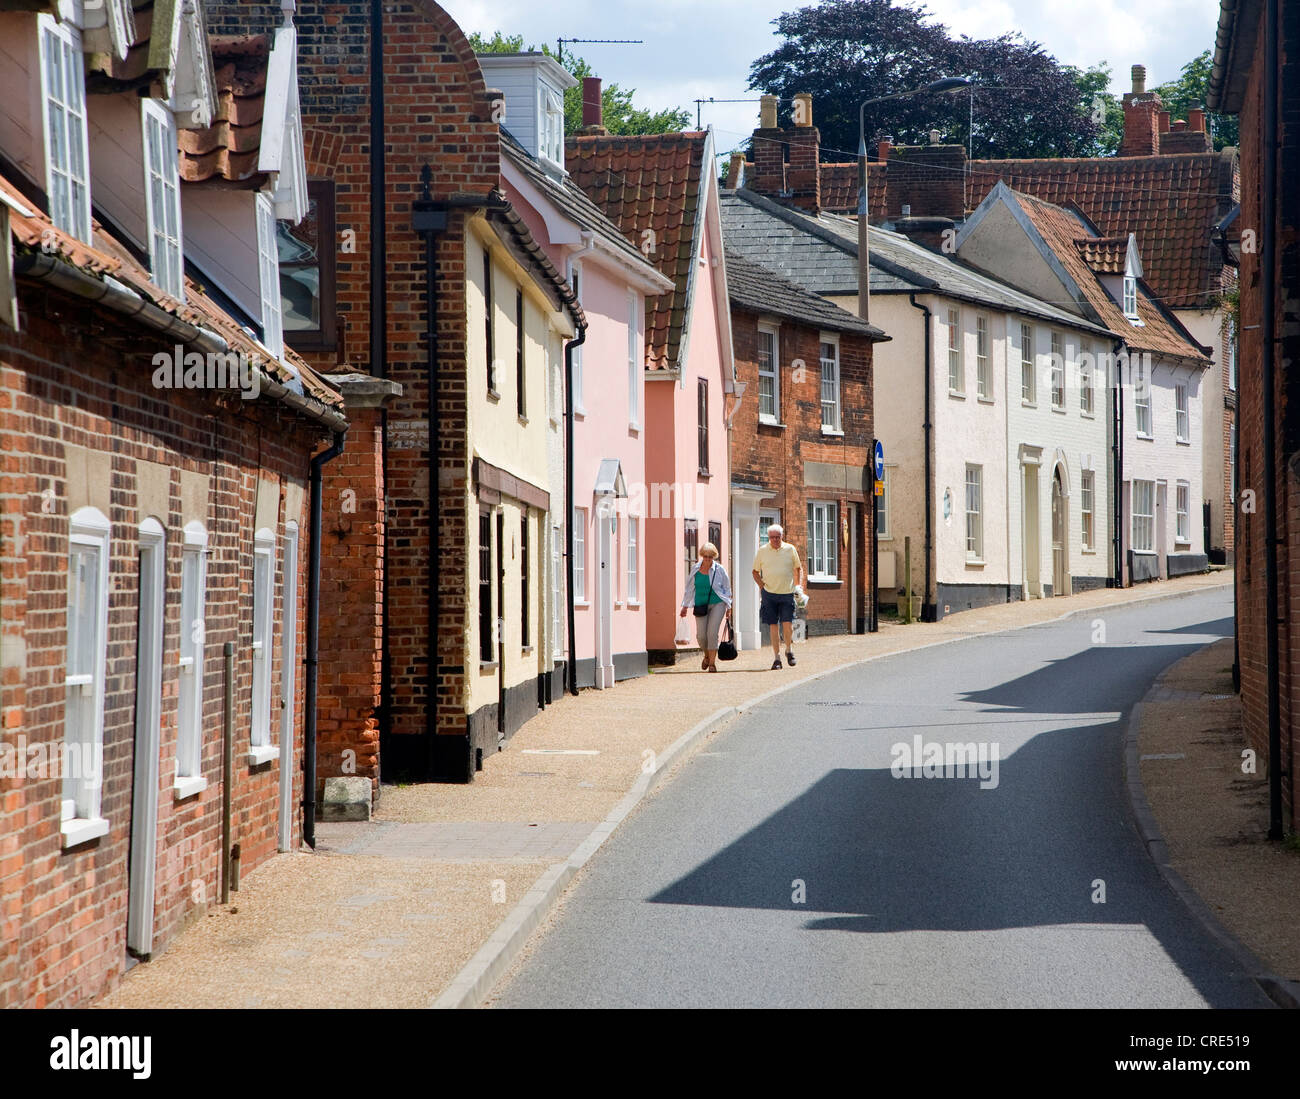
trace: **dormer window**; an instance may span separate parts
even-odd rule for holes
[[[563,100],[559,93],[544,86],[539,93],[541,100],[540,152],[542,157],[562,168],[564,157],[564,113]]]
[[[181,239],[177,133],[172,113],[155,100],[145,99],[142,104],[146,193],[147,233],[152,277],[157,286],[179,300],[184,300],[184,282]]]
[[[1123,310],[1126,317],[1132,320],[1138,319],[1136,278],[1126,274],[1123,279]]]
[[[283,357],[283,331],[276,223],[271,196],[261,191],[256,197],[256,219],[263,334],[262,343],[274,358]]]
[[[87,120],[80,32],[66,23],[56,23],[52,17],[41,14],[39,18],[42,103],[45,143],[45,164],[50,216],[54,225],[86,243],[90,243],[91,206],[87,157]]]

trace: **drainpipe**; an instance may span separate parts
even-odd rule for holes
[[[1278,121],[1279,0],[1266,0],[1263,33],[1263,63],[1264,67],[1262,200],[1260,265],[1262,306],[1261,333],[1263,343],[1261,408],[1263,429],[1265,619],[1267,688],[1269,809],[1269,840],[1283,839],[1280,692],[1278,543],[1276,486],[1275,359],[1278,353],[1275,304],[1276,282],[1275,276],[1277,220]]]
[[[317,716],[319,616],[322,520],[322,467],[341,454],[344,448],[345,432],[335,433],[333,445],[327,450],[312,458],[310,464],[310,530],[307,609],[307,636],[303,767],[304,771],[303,840],[309,847],[315,848],[315,822],[317,761],[316,740]]]
[[[909,297],[910,305],[924,313],[924,398],[923,421],[925,500],[925,542],[924,595],[922,609],[922,621],[937,621],[937,602],[931,606],[930,617],[926,618],[926,606],[930,598],[932,575],[933,529],[933,496],[931,442],[932,434],[932,313],[928,307],[917,302],[915,292],[910,292]],[[909,590],[904,596],[910,599],[911,594]]]
[[[576,679],[576,624],[574,602],[573,519],[575,506],[574,489],[574,414],[573,391],[573,354],[586,340],[587,328],[584,324],[579,329],[577,338],[565,345],[565,495],[567,512],[565,526],[566,590],[567,594],[566,623],[568,635],[568,659],[566,667],[566,677],[569,693],[574,696],[579,694]]]
[[[1112,459],[1114,472],[1112,509],[1113,513],[1113,542],[1114,574],[1111,588],[1123,588],[1122,526],[1123,432],[1123,377],[1116,377],[1112,386],[1112,401],[1113,429]],[[1115,345],[1114,356],[1117,362],[1124,348],[1124,341],[1118,340]]]

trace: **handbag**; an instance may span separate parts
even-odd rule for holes
[[[735,643],[730,618],[726,622],[727,637],[719,643],[717,654],[718,659],[725,661],[731,661],[738,658],[738,651]]]
[[[694,604],[694,617],[701,618],[708,616],[710,605],[707,600],[703,602],[698,602]],[[710,594],[712,594],[714,582],[713,569],[710,569]]]

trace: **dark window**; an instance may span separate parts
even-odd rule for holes
[[[483,263],[485,316],[485,341],[487,368],[487,385],[489,393],[495,394],[497,390],[496,381],[494,305],[492,262],[490,252],[485,250]]]
[[[495,660],[493,603],[492,594],[492,538],[490,513],[484,512],[480,514],[479,533],[479,550],[478,619],[481,662],[490,663]]]
[[[684,556],[686,564],[686,576],[689,577],[690,573],[698,564],[698,522],[694,520],[684,520]]]
[[[699,449],[699,472],[703,475],[709,475],[708,397],[708,380],[702,377],[698,382],[698,427]]]
[[[337,344],[336,255],[339,240],[335,220],[335,183],[323,181],[308,181],[308,212],[299,224],[277,221],[277,246],[284,335],[286,342],[296,350],[334,350]]]
[[[721,558],[722,544],[723,540],[722,535],[722,523],[710,521],[708,525],[708,541],[712,543],[719,551],[719,559]]]
[[[520,418],[526,417],[526,403],[525,392],[526,388],[525,365],[525,309],[523,291],[519,288],[516,295],[516,332],[517,338],[516,361],[517,411]]]
[[[522,646],[526,648],[531,645],[530,630],[530,551],[529,528],[529,511],[525,508],[522,514],[521,525],[521,600]]]

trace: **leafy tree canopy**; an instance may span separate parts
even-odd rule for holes
[[[1189,108],[1197,106],[1205,107],[1212,67],[1212,52],[1207,50],[1183,66],[1178,79],[1160,85],[1154,89],[1160,94],[1166,108],[1174,119],[1186,119]],[[1206,112],[1215,150],[1238,145],[1238,121],[1235,116]]]
[[[690,123],[690,113],[681,107],[655,111],[634,105],[635,89],[625,89],[614,83],[605,83],[602,89],[603,124],[612,135],[654,134],[680,131]],[[525,46],[523,36],[505,35],[499,29],[489,38],[473,32],[469,37],[470,44],[476,53],[513,53],[535,51],[537,46]],[[582,129],[582,87],[580,83],[565,92],[565,134],[573,135]],[[587,60],[567,51],[563,63],[566,69],[581,82],[583,78],[597,75]],[[549,56],[555,55],[544,43],[539,50]]]
[[[882,0],[828,0],[782,15],[773,22],[782,44],[751,64],[749,87],[779,96],[788,117],[788,102],[797,92],[811,92],[826,159],[843,160],[855,154],[858,146],[858,106],[862,101],[914,90],[942,77],[965,76],[976,86],[949,94],[911,96],[866,107],[865,132],[869,148],[886,135],[901,144],[925,143],[930,129],[939,129],[946,142],[968,144],[974,157],[1041,157],[1089,155],[1104,127],[1094,120],[1090,95],[1086,104],[1074,71],[1016,32],[989,39],[954,37],[922,7]]]
[[[1078,90],[1081,107],[1098,127],[1097,132],[1090,146],[1079,154],[1085,156],[1110,156],[1116,153],[1122,141],[1123,131],[1123,110],[1121,100],[1110,92],[1111,70],[1107,63],[1099,63],[1084,70],[1069,66],[1066,67]]]

